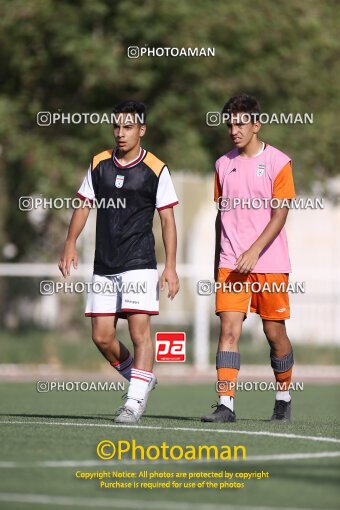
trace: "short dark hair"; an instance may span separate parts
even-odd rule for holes
[[[143,102],[139,102],[132,100],[126,100],[128,101],[123,101],[116,105],[113,109],[113,114],[114,114],[126,113],[137,114],[139,118],[143,120],[140,124],[146,124],[146,106]]]
[[[246,94],[242,94],[240,95],[231,97],[225,104],[222,111],[222,114],[234,115],[238,113],[242,113],[251,114],[252,119],[257,120],[260,115],[260,104],[258,100],[254,97]]]

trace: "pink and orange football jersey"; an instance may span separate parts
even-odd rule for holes
[[[216,161],[215,186],[214,200],[218,201],[220,196],[232,202],[235,198],[242,199],[243,205],[239,205],[221,211],[221,220],[222,226],[219,268],[236,269],[236,259],[251,246],[261,234],[271,219],[272,210],[270,204],[270,199],[291,199],[295,197],[291,160],[286,154],[267,144],[261,153],[253,157],[240,156],[237,148],[225,154]],[[291,270],[286,233],[284,227],[271,244],[262,251],[258,261],[252,272],[257,273],[289,273]],[[266,199],[261,201],[261,207],[258,207],[258,200],[255,207],[242,207],[248,203],[252,204],[252,199]]]

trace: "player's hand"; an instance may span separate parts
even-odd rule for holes
[[[73,264],[74,269],[77,269],[78,265],[78,257],[75,243],[70,243],[66,242],[63,254],[61,256],[58,266],[61,272],[64,277],[65,278],[70,275],[70,268],[72,262]]]
[[[242,254],[238,258],[236,262],[236,270],[241,273],[246,274],[244,273],[248,273],[253,270],[259,258],[259,252],[257,248],[251,247],[246,251]]]
[[[162,274],[161,279],[161,290],[162,292],[165,288],[165,284],[167,281],[168,285],[168,299],[169,297],[172,301],[178,292],[180,287],[179,282],[179,280],[176,272],[175,269],[173,269],[165,268]]]

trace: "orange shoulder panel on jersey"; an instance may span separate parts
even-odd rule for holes
[[[165,165],[165,163],[160,160],[150,152],[147,152],[147,153],[143,161],[156,175],[158,177],[160,174]]]
[[[214,191],[214,201],[217,202],[220,196],[221,197],[222,195],[222,191],[218,176],[217,172],[215,170],[215,174]]]
[[[99,163],[104,160],[109,159],[112,157],[113,149],[111,149],[102,152],[94,156],[92,160],[92,171],[96,168]]]
[[[289,161],[280,171],[276,177],[274,181],[273,189],[273,193],[272,197],[279,199],[291,199],[296,196],[295,192],[291,161]]]

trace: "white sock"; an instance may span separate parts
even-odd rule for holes
[[[291,397],[289,391],[278,391],[277,390],[275,399],[278,400],[282,400],[286,402],[290,402],[291,401]]]
[[[117,362],[111,363],[112,366],[124,377],[129,381],[130,381],[131,377],[131,371],[133,362],[133,358],[130,353],[129,353],[127,358],[122,362],[121,363]]]
[[[234,410],[234,398],[229,396],[220,396],[219,398],[219,402],[220,406],[222,404],[227,407],[232,411]]]
[[[134,410],[138,410],[140,402],[147,398],[147,391],[151,380],[153,376],[152,372],[131,368],[131,376],[130,383],[128,391],[126,405]]]

